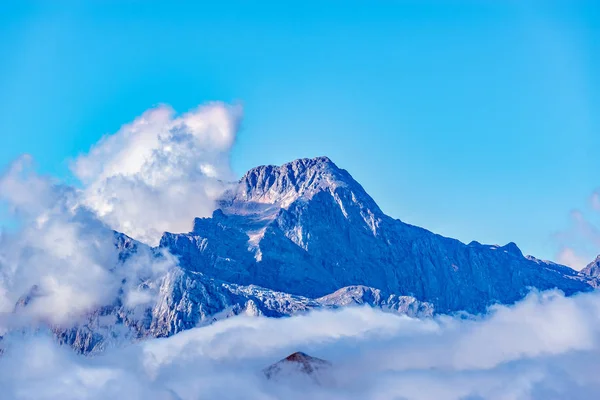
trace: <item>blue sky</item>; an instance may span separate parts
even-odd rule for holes
[[[571,210],[578,209],[593,223],[596,217],[588,203],[592,192],[600,183],[600,5],[593,1],[397,1],[381,2],[177,2],[1,2],[0,15],[0,165],[5,166],[22,152],[32,154],[40,170],[72,183],[67,161],[88,150],[103,134],[112,133],[150,107],[166,102],[182,113],[209,100],[238,101],[244,105],[244,122],[233,152],[233,169],[239,174],[258,164],[278,164],[300,157],[326,155],[351,172],[388,214],[448,236],[488,243],[517,242],[525,252],[552,259],[558,250],[555,235],[569,231]],[[588,256],[600,252],[584,242]]]

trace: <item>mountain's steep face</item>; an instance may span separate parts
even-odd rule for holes
[[[151,317],[149,329],[143,334],[155,337],[166,337],[187,329],[212,323],[218,320],[241,314],[252,316],[283,317],[310,310],[321,306],[317,301],[303,297],[275,291],[252,285],[248,286],[242,286],[213,279],[197,272],[190,272],[177,268],[170,273],[161,280],[160,295],[149,313]]]
[[[314,299],[271,290],[253,285],[244,286],[213,279],[198,272],[187,271],[176,267],[154,282],[143,282],[142,285],[151,285],[157,287],[157,296],[150,303],[135,307],[128,307],[121,299],[117,299],[114,304],[102,307],[87,315],[86,320],[76,326],[67,328],[53,326],[52,330],[59,343],[69,345],[79,352],[87,354],[100,352],[106,349],[149,337],[167,337],[188,329],[208,324],[237,315],[280,317],[289,316],[321,308],[331,309],[355,305],[368,305],[389,312],[404,314],[414,317],[430,317],[433,313],[433,306],[408,296],[384,295],[378,290],[366,287],[356,288],[345,288],[322,298]],[[25,301],[17,307],[27,307]]]
[[[367,305],[391,312],[405,314],[415,317],[430,317],[433,313],[433,306],[408,296],[386,295],[374,288],[364,287],[343,288],[322,298],[309,298],[254,285],[241,285],[212,277],[221,274],[234,280],[243,280],[257,273],[255,269],[245,269],[256,265],[253,254],[248,252],[247,236],[218,222],[207,226],[204,220],[197,220],[196,229],[203,232],[209,229],[211,241],[204,238],[194,238],[190,241],[188,236],[166,235],[164,241],[188,249],[190,254],[182,254],[181,262],[186,265],[201,261],[194,270],[174,265],[159,275],[145,278],[138,276],[136,287],[143,290],[149,297],[146,302],[130,304],[124,292],[110,304],[100,306],[80,318],[75,325],[50,325],[50,329],[59,343],[71,346],[78,352],[87,354],[100,352],[110,347],[115,347],[149,337],[167,337],[182,331],[241,314],[252,316],[278,317],[289,316],[319,308],[335,308],[354,305]],[[113,274],[129,267],[128,261],[140,254],[145,254],[156,262],[165,261],[166,254],[158,249],[153,249],[122,234],[114,232],[114,244],[119,253]],[[14,308],[14,314],[27,313],[32,299],[45,295],[36,284],[18,300]],[[204,256],[196,258],[194,251],[202,250]],[[224,216],[217,213],[215,221],[220,221]],[[203,273],[198,270],[209,270],[213,275]],[[237,240],[237,236],[243,236],[243,240]],[[227,258],[220,254],[231,254]]]
[[[57,326],[51,327],[59,343],[72,346],[76,351],[87,354],[100,352],[106,349],[149,337],[167,337],[188,329],[210,324],[216,321],[238,315],[278,317],[287,316],[323,306],[316,301],[306,298],[278,292],[254,286],[241,286],[212,279],[200,273],[174,268],[154,282],[144,282],[143,285],[154,285],[158,288],[156,298],[149,303],[135,307],[128,306],[119,298],[111,305],[102,307],[89,314],[83,322],[68,328]]]
[[[350,175],[325,157],[297,160],[279,167],[265,166],[252,169],[222,199],[212,218],[197,219],[193,231],[188,234],[164,234],[160,244],[182,258],[182,267],[191,271],[200,271],[217,278],[244,285],[253,284],[306,297],[317,298],[347,286],[360,285],[376,288],[385,292],[412,296],[434,304],[437,312],[464,310],[478,313],[494,302],[511,303],[520,299],[533,287],[541,290],[559,288],[567,294],[592,289],[587,277],[566,267],[523,256],[516,245],[496,246],[482,245],[476,242],[466,245],[456,240],[443,237],[392,218],[384,214],[372,199]]]
[[[583,269],[581,271],[582,274],[592,277],[600,277],[600,254],[596,259],[589,264]]]

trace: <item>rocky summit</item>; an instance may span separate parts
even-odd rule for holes
[[[321,385],[326,384],[331,384],[333,380],[330,371],[332,364],[325,360],[310,356],[302,352],[296,352],[279,361],[263,370],[267,379],[273,380],[281,382],[304,380],[301,378],[307,378],[308,381]]]

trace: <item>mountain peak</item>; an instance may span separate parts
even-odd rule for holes
[[[225,195],[221,205],[226,208],[240,204],[247,208],[250,203],[253,210],[258,206],[285,208],[295,201],[300,198],[311,199],[315,194],[323,191],[334,192],[341,187],[349,188],[356,197],[365,199],[368,204],[377,209],[376,204],[346,170],[340,168],[326,156],[313,158],[302,158],[284,164],[280,166],[270,165],[259,166],[251,169],[241,178],[236,187]]]
[[[264,165],[252,168],[241,178],[240,183],[246,183],[253,188],[265,183],[260,178],[274,175],[290,179],[294,181],[298,181],[307,176],[313,176],[317,174],[335,174],[341,171],[333,161],[324,155],[316,158],[305,158],[297,159],[279,166],[275,165]]]
[[[517,245],[513,242],[510,242],[504,246],[500,248],[510,254],[520,257],[524,257],[521,251]]]
[[[300,376],[304,376],[308,377],[316,383],[319,384],[325,383],[323,379],[327,377],[326,372],[333,366],[330,362],[325,360],[310,356],[302,352],[296,352],[263,370],[264,373],[268,379],[274,379],[279,380],[292,378]]]
[[[296,352],[292,354],[291,354],[285,358],[285,360],[294,362],[298,362],[302,363],[310,360],[314,358],[312,357],[307,355],[306,353],[302,352]]]

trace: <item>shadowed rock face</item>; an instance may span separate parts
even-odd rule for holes
[[[296,380],[308,377],[315,383],[322,384],[329,380],[327,375],[332,365],[330,362],[318,358],[312,357],[302,352],[297,352],[292,354],[263,370],[265,376],[269,379],[280,381],[287,380]]]
[[[513,242],[503,246],[491,246],[473,242],[468,245],[436,234],[385,215],[372,199],[347,171],[339,168],[325,156],[313,159],[303,159],[279,166],[262,166],[250,170],[219,202],[220,207],[211,218],[197,219],[193,231],[187,234],[164,234],[160,244],[182,258],[182,268],[193,271],[200,271],[214,277],[243,285],[253,284],[310,298],[319,298],[344,287],[362,285],[390,293],[410,296],[433,304],[437,312],[467,311],[479,313],[493,303],[512,303],[524,297],[531,288],[543,290],[557,288],[568,294],[591,290],[593,282],[590,278],[567,267],[525,256]]]

